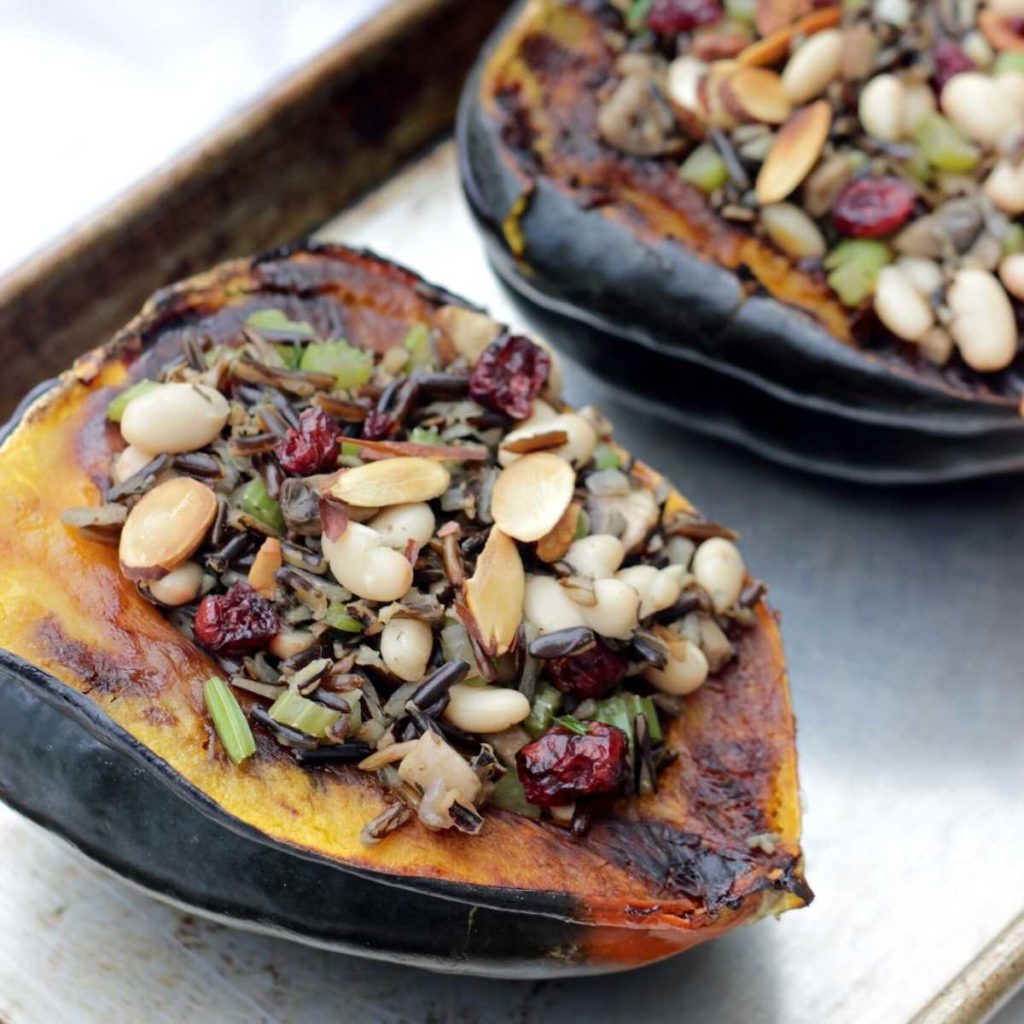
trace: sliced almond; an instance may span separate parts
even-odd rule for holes
[[[525,590],[525,575],[521,559],[515,542],[497,527],[493,527],[478,558],[473,576],[464,584],[464,595],[467,606],[475,621],[479,638],[488,654],[493,657],[508,652],[514,643],[522,620]]]
[[[512,437],[502,442],[500,447],[504,450],[516,454],[525,454],[558,448],[567,443],[569,434],[563,429],[555,429],[553,430],[542,430],[535,433],[524,433],[517,437]]]
[[[177,477],[154,487],[130,511],[121,532],[119,547],[119,557],[123,573],[132,580],[159,578],[186,560],[201,543],[217,512],[217,498],[209,487],[189,477]]]
[[[792,104],[783,86],[780,76],[770,69],[758,67],[742,66],[733,71],[722,85],[721,93],[726,105],[738,120],[774,124],[781,124],[789,118],[792,110]]]
[[[723,60],[712,64],[698,82],[697,95],[701,113],[707,123],[726,129],[731,129],[737,126],[741,119],[735,115],[728,102],[726,90],[729,77],[737,67],[736,62]]]
[[[819,159],[827,139],[831,123],[831,108],[827,101],[820,100],[797,111],[779,131],[758,176],[755,187],[757,200],[763,206],[782,201],[803,181]]]
[[[475,363],[485,348],[497,337],[501,330],[501,326],[487,314],[455,305],[440,307],[436,314],[436,321],[451,341],[456,351],[471,363]]]
[[[770,65],[778,63],[787,57],[792,41],[799,37],[804,37],[839,24],[841,17],[841,7],[835,6],[813,11],[792,24],[782,27],[754,43],[741,52],[737,59],[743,65]]]
[[[253,589],[263,596],[268,597],[272,596],[276,588],[276,572],[283,566],[283,556],[280,542],[275,538],[267,537],[258,551],[248,574],[248,580]]]
[[[579,518],[582,510],[580,505],[571,503],[554,528],[537,542],[536,552],[538,557],[541,561],[549,563],[557,561],[565,555],[574,540]]]
[[[441,495],[450,485],[450,472],[441,463],[420,457],[399,456],[366,464],[346,471],[330,486],[330,493],[351,506],[377,508],[400,504],[429,501]]]
[[[491,509],[495,521],[501,530],[513,538],[526,542],[537,541],[554,528],[571,502],[575,486],[575,474],[568,462],[556,455],[545,452],[526,455],[501,472],[493,489]]]

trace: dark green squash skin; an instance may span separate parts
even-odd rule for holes
[[[577,203],[549,179],[524,168],[503,141],[482,97],[485,68],[495,49],[523,11],[519,3],[495,31],[465,87],[457,125],[460,170],[467,201],[483,232],[491,264],[529,316],[539,316],[554,342],[598,370],[611,352],[621,347],[664,375],[688,379],[694,366],[712,373],[697,380],[715,381],[730,414],[743,418],[736,405],[753,397],[761,406],[795,422],[791,437],[759,444],[756,422],[741,427],[736,438],[753,447],[771,450],[785,461],[841,476],[870,480],[872,448],[888,458],[879,465],[879,479],[888,482],[956,478],[1024,468],[1024,425],[1014,401],[967,397],[865,351],[840,342],[809,316],[766,296],[745,297],[739,277],[669,239],[650,245],[627,227]],[[807,430],[826,429],[837,433],[835,448],[859,447],[866,462],[845,467],[807,451],[795,426],[804,422],[797,413],[808,414]],[[521,255],[512,254],[501,228],[509,214],[525,195],[525,207],[516,219],[524,247]],[[887,448],[895,444],[896,431],[914,432],[903,444],[906,455],[894,461]]]
[[[271,842],[219,810],[78,695],[27,663],[0,651],[0,674],[4,687],[4,723],[9,740],[0,746],[0,797],[12,807],[67,840],[93,860],[154,895],[201,914],[334,950],[439,970],[497,976],[536,977],[607,970],[607,966],[587,965],[575,952],[579,926],[565,919],[571,901],[557,894],[490,891],[444,883],[405,883],[339,868]]]

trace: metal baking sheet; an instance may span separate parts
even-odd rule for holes
[[[596,402],[610,415],[626,447],[668,472],[685,494],[710,514],[741,529],[747,561],[771,586],[772,600],[781,611],[798,719],[808,877],[818,896],[811,908],[743,930],[662,965],[601,981],[547,983],[540,999],[530,986],[502,985],[500,999],[489,1000],[484,983],[469,983],[480,995],[480,1020],[505,1020],[511,1001],[529,1018],[680,1020],[681,1010],[707,1021],[855,1022],[908,1020],[934,998],[1024,906],[1024,698],[1024,635],[1017,606],[1024,546],[1024,480],[1014,479],[923,490],[873,490],[788,471],[720,442],[699,437],[617,399],[609,390],[569,365],[567,397],[576,404]],[[482,249],[459,193],[452,146],[447,143],[326,227],[322,237],[374,247],[515,321],[516,314],[483,260]]]

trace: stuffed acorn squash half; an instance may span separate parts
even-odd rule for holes
[[[1019,328],[1024,300],[1024,47],[1015,0],[993,0],[986,6],[887,0],[831,6],[806,0],[530,0],[517,6],[493,39],[464,95],[459,127],[461,168],[468,198],[487,235],[492,262],[506,283],[531,306],[557,342],[611,379],[620,364],[638,366],[627,386],[645,388],[665,404],[686,404],[688,390],[724,393],[717,412],[757,407],[746,432],[754,445],[785,447],[814,464],[806,435],[835,431],[838,450],[852,447],[851,462],[885,459],[908,477],[954,476],[1024,465],[1024,369]],[[731,400],[728,387],[690,374],[694,364],[737,382]],[[761,430],[776,416],[797,424],[766,442]],[[698,409],[697,425],[714,428],[714,417]]]
[[[306,246],[227,264],[157,294],[129,326],[28,403],[11,424],[0,452],[3,506],[0,653],[7,739],[0,747],[3,798],[115,870],[161,895],[202,911],[338,949],[452,970],[527,976],[620,969],[662,958],[739,925],[810,901],[802,870],[793,718],[778,627],[728,528],[705,519],[658,474],[617,447],[601,414],[561,403],[556,366],[546,350],[401,267],[347,248]]]

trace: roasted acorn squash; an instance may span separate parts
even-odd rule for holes
[[[1017,383],[1020,358],[1004,373],[979,374],[959,362],[944,372],[887,344],[864,346],[859,340],[864,311],[846,310],[826,284],[824,276],[712,212],[700,191],[679,178],[679,157],[633,157],[602,142],[597,124],[602,86],[615,79],[618,50],[607,41],[622,31],[618,13],[630,4],[550,0],[528,0],[517,5],[495,32],[464,92],[458,127],[461,173],[469,203],[483,230],[491,262],[511,293],[557,344],[613,384],[621,382],[620,365],[633,371],[624,392],[647,392],[698,428],[745,443],[783,461],[847,477],[886,481],[943,479],[1016,469],[1024,465],[1024,434]]]
[[[338,247],[308,245],[234,262],[159,292],[111,343],[80,358],[74,369],[28,398],[8,427],[2,448],[0,641],[7,740],[0,747],[0,789],[5,800],[113,870],[158,895],[216,916],[345,951],[451,970],[500,975],[537,976],[615,970],[657,960],[760,917],[803,905],[812,897],[803,879],[793,717],[776,617],[761,599],[736,661],[692,696],[671,729],[669,744],[683,755],[663,773],[658,795],[622,800],[584,836],[494,809],[479,836],[430,832],[414,821],[371,849],[359,843],[360,828],[385,805],[377,780],[352,766],[306,769],[265,736],[243,768],[232,765],[217,742],[203,705],[203,682],[216,668],[208,655],[177,631],[119,570],[116,548],[90,540],[60,522],[62,509],[94,503],[119,437],[104,415],[112,393],[177,353],[185,330],[232,338],[253,307],[275,306],[292,318],[339,330],[359,346],[387,346],[420,321],[439,326],[438,308],[462,301],[376,256]],[[777,838],[764,849],[747,839],[765,832]]]

